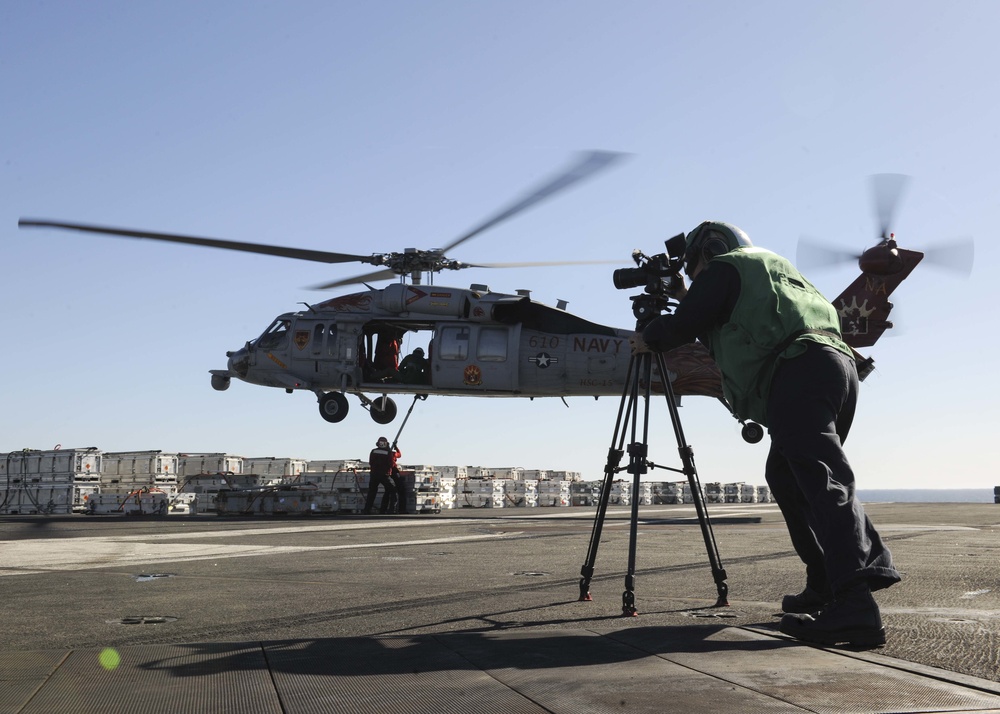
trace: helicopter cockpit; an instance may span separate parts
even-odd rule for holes
[[[272,323],[262,334],[262,335],[252,342],[252,345],[261,349],[277,349],[283,347],[287,342],[289,330],[291,323],[290,319],[283,315],[272,322]]]

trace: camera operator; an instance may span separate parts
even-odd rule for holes
[[[848,643],[860,646],[875,646],[886,642],[880,612],[870,592],[890,586],[902,578],[893,566],[891,555],[855,497],[855,476],[842,449],[855,412],[859,381],[852,351],[842,339],[837,311],[785,258],[754,246],[744,231],[728,223],[707,221],[686,236],[683,266],[692,284],[674,313],[654,318],[630,340],[633,352],[666,351],[698,339],[706,345],[720,368],[727,400],[740,418],[753,420],[769,428],[771,443],[764,476],[784,516],[794,548],[806,566],[806,587],[801,593],[783,597],[780,631],[799,639],[824,644]]]

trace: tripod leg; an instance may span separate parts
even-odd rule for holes
[[[614,477],[620,470],[620,463],[624,453],[622,446],[628,416],[634,396],[630,392],[628,387],[634,368],[634,357],[629,365],[626,378],[626,386],[623,390],[612,440],[604,470],[604,478],[586,559],[581,569],[579,601],[591,601],[592,597],[589,591],[594,573],[594,568]]]
[[[579,601],[593,601],[589,589],[593,576],[598,547],[600,540],[611,491],[613,478],[617,471],[624,452],[613,445],[609,449],[601,492],[586,561],[581,569],[581,578],[579,584],[580,592]]]
[[[714,607],[721,607],[728,606],[728,588],[726,571],[722,566],[710,520],[707,511],[702,490],[694,464],[693,454],[689,446],[681,452],[684,469],[691,487],[693,498],[715,583],[717,588],[718,598]]]
[[[656,357],[677,441],[678,449],[683,465],[683,472],[687,476],[714,579],[717,589],[718,597],[715,607],[729,606],[727,575],[722,565],[697,472],[694,461],[693,450],[686,442],[683,432],[673,391],[662,354],[657,353]]]
[[[649,410],[650,406],[651,360],[649,354],[641,354],[640,359],[640,367],[637,373],[636,383],[633,388],[631,438],[631,442],[628,449],[629,457],[628,473],[632,474],[630,533],[628,563],[623,596],[623,616],[638,616],[635,604],[635,585],[637,542],[637,526],[641,475],[647,472]],[[638,434],[639,427],[638,410],[638,374],[641,372],[645,380],[645,390],[643,396],[643,414],[641,439]]]

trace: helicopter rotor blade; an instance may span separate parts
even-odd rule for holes
[[[231,250],[326,263],[359,262],[378,264],[377,257],[260,244],[184,235],[65,222],[31,219],[20,219],[18,223],[19,227],[37,227],[61,229],[141,239],[146,239]]]
[[[397,276],[396,270],[388,269],[382,270],[356,276],[318,285],[309,286],[307,289],[314,290],[327,290],[348,285],[392,279]]]
[[[797,247],[796,266],[800,270],[805,271],[830,268],[848,262],[857,262],[861,256],[855,252],[841,248],[821,243],[813,239],[801,236]]]
[[[567,170],[548,180],[532,190],[523,197],[473,229],[440,249],[444,254],[455,247],[540,202],[612,165],[627,155],[619,152],[593,151],[581,154],[576,163]]]
[[[951,271],[967,278],[971,275],[974,259],[974,240],[970,237],[963,237],[954,240],[932,245],[923,249],[925,262],[935,267]]]
[[[906,174],[874,174],[870,178],[874,208],[879,228],[879,235],[883,238],[888,238],[894,221],[895,214],[901,201],[903,194],[910,179]]]
[[[622,260],[585,260],[583,261],[543,261],[521,262],[489,263],[469,263],[463,262],[455,267],[464,268],[515,268],[532,267],[555,266],[586,265],[615,264],[621,264]]]
[[[511,268],[557,266],[580,265],[619,264],[621,260],[593,260],[591,261],[545,261],[498,263],[474,263],[456,262],[450,267],[454,269],[475,268]],[[390,268],[379,271],[309,287],[308,289],[317,290],[325,290],[348,285],[392,279],[398,274]]]

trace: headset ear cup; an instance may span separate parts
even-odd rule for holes
[[[729,251],[728,246],[724,239],[716,236],[711,236],[704,241],[701,250],[701,255],[703,263],[707,265],[710,260],[717,256]]]

